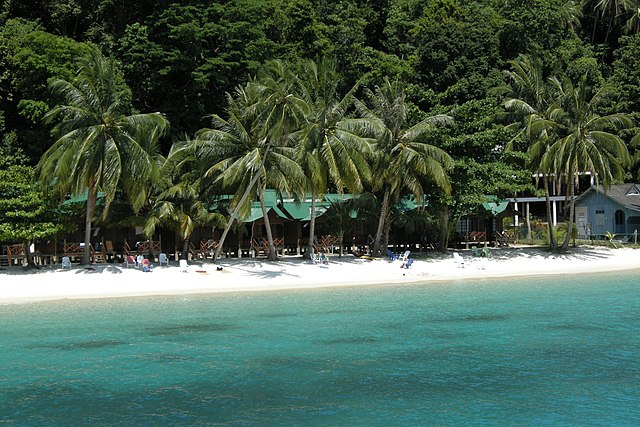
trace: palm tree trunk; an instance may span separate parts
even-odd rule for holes
[[[270,261],[277,261],[277,256],[273,240],[272,232],[264,199],[264,193],[262,189],[259,180],[257,185],[259,189],[259,198],[264,220],[265,227],[268,241],[268,255],[267,259]]]
[[[241,207],[246,201],[249,195],[260,177],[260,172],[263,168],[270,148],[272,143],[271,139],[267,144],[257,173],[252,178],[239,202],[234,209],[227,223],[223,232],[218,246],[214,254],[213,259],[214,264],[219,257],[226,237],[237,217]]]
[[[532,239],[531,232],[531,225],[529,207],[529,202],[526,202],[525,208],[526,222],[527,231],[526,238],[528,241]]]
[[[186,236],[183,242],[182,255],[181,259],[188,260],[189,251],[190,237],[191,236]]]
[[[85,229],[84,243],[85,245],[82,261],[83,266],[91,263],[90,257],[91,245],[91,236],[92,220],[95,209],[97,197],[97,188],[95,184],[95,179],[93,176],[90,180],[89,185],[86,206]]]
[[[384,226],[387,219],[389,207],[390,193],[390,188],[385,188],[381,209],[374,243],[373,252],[373,256],[379,257],[381,254],[381,247],[383,234],[384,230]]]
[[[389,246],[389,238],[391,226],[391,210],[389,209],[387,217],[385,220],[383,239],[381,250],[385,250],[385,253]],[[397,244],[397,240],[395,243]]]
[[[553,251],[557,250],[557,243],[554,232],[553,227],[551,213],[551,204],[549,190],[549,184],[547,175],[543,173],[543,182],[545,194],[545,198],[547,221],[548,227],[549,241],[550,249]]]
[[[443,207],[439,212],[439,248],[442,252],[446,252],[448,246],[449,226],[449,217],[450,215],[448,207]]]
[[[315,226],[316,215],[315,200],[315,193],[313,190],[311,196],[312,198],[310,215],[309,230],[309,237],[308,246],[307,250],[308,254],[314,254]]]
[[[574,193],[573,176],[568,178],[567,198],[566,198],[569,203],[570,208],[569,213],[569,218],[567,226],[567,232],[564,240],[560,250],[565,252],[568,248],[573,230],[574,203],[574,199],[573,195]]]

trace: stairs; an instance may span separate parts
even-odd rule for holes
[[[10,267],[10,264],[7,256],[5,255],[0,255],[0,267]]]

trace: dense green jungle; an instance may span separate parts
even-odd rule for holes
[[[73,228],[66,220],[75,214],[90,231],[93,222],[143,225],[148,236],[161,226],[175,229],[186,242],[195,227],[209,223],[226,230],[246,213],[248,202],[261,200],[266,188],[297,197],[345,192],[362,195],[360,209],[371,214],[376,232],[375,252],[383,251],[392,224],[403,220],[394,207],[408,196],[422,201],[424,220],[438,225],[440,246],[445,247],[457,220],[491,195],[500,198],[528,192],[543,196],[551,183],[534,181],[531,176],[551,176],[571,201],[580,174],[591,173],[604,185],[638,180],[638,133],[640,94],[640,0],[340,0],[184,0],[3,0],[0,6],[0,241],[29,242]],[[88,193],[86,205],[72,213],[58,202],[67,195]],[[228,204],[210,202],[221,195],[233,195]]]

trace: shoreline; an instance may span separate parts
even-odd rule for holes
[[[0,305],[77,299],[120,298],[226,293],[233,292],[256,292],[368,285],[421,284],[506,278],[602,273],[640,269],[638,258],[640,250],[628,248],[616,249],[581,245],[565,254],[553,254],[539,248],[526,247],[492,248],[490,258],[473,257],[468,250],[457,251],[462,255],[464,266],[454,260],[452,253],[415,253],[413,265],[408,269],[400,268],[402,261],[390,261],[386,258],[371,260],[346,255],[341,258],[336,254],[331,256],[328,264],[314,264],[302,257],[282,257],[277,263],[255,258],[222,259],[216,264],[191,261],[187,272],[182,272],[175,261],[169,266],[156,267],[150,274],[134,268],[126,268],[121,264],[92,265],[88,268],[77,266],[63,270],[59,265],[42,267],[38,270],[26,271],[19,267],[11,267],[0,271]],[[215,270],[220,265],[223,271]]]

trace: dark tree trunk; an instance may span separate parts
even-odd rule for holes
[[[384,226],[388,215],[390,194],[390,190],[386,187],[385,189],[381,209],[374,243],[373,252],[373,256],[377,257],[381,256],[381,249],[382,241],[384,230]]]

